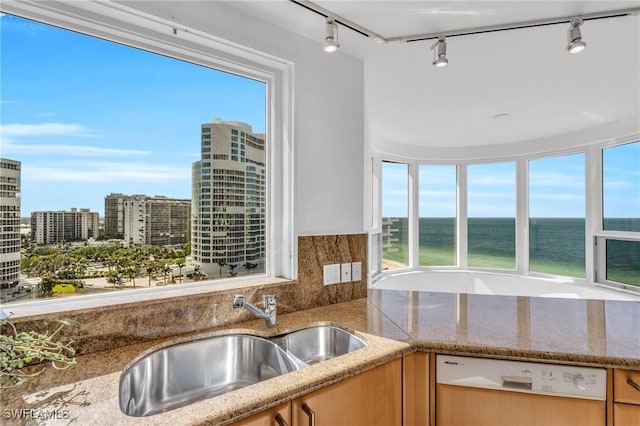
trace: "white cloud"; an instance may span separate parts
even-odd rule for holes
[[[569,175],[565,173],[547,172],[539,172],[537,173],[531,173],[529,177],[530,186],[534,187],[539,186],[545,186],[557,188],[559,187],[585,189],[585,181],[584,174],[578,175]]]
[[[557,193],[547,193],[545,194],[537,194],[531,195],[531,200],[538,200],[571,201],[577,201],[584,202],[585,197],[581,194]]]
[[[85,137],[90,136],[96,136],[85,127],[79,124],[50,122],[51,123],[29,124],[10,124],[0,125],[0,134],[4,136],[81,136]]]
[[[11,141],[5,139],[1,141],[0,146],[4,155],[28,154],[33,155],[50,155],[54,154],[58,155],[78,157],[93,157],[116,156],[136,156],[151,155],[150,151],[113,148],[105,148],[89,146],[63,145],[24,144],[16,144]]]
[[[181,179],[191,181],[191,167],[179,167],[161,164],[151,164],[123,162],[124,163],[92,163],[84,164],[82,168],[75,166],[69,168],[61,167],[45,167],[23,164],[22,171],[22,181],[47,181],[88,183],[126,181],[163,183]]]

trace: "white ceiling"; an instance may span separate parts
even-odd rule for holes
[[[571,55],[565,51],[567,24],[448,38],[449,67],[439,69],[432,66],[431,41],[381,45],[344,27],[340,27],[340,51],[365,60],[366,114],[368,132],[373,139],[396,141],[413,146],[446,147],[481,146],[519,142],[570,134],[640,116],[640,16],[635,16],[587,21],[582,27],[582,35],[588,46],[581,54]],[[387,38],[568,16],[626,8],[640,7],[640,1],[362,1],[319,1],[315,3]],[[309,38],[323,42],[324,18],[290,1],[232,1],[233,7]]]

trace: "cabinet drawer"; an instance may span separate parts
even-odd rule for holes
[[[640,405],[640,390],[633,386],[635,385],[640,388],[640,371],[624,370],[616,369],[614,372],[614,398],[615,402],[620,402]]]

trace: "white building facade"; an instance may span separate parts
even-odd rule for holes
[[[265,138],[263,134],[254,134],[250,126],[239,122],[225,122],[218,119],[201,126],[201,160],[192,165],[192,253],[193,261],[200,266],[200,270],[210,276],[223,277],[223,269],[225,265],[232,271],[263,272],[265,259],[266,160]]]
[[[21,210],[20,198],[21,162],[8,159],[0,158],[0,220],[2,224],[0,235],[0,287],[14,286],[19,282],[20,270],[20,208]]]
[[[125,246],[147,245],[170,246],[181,246],[188,243],[190,235],[190,221],[191,199],[175,199],[162,196],[157,196],[110,194],[105,199],[105,213],[109,207],[118,214],[109,221],[113,224],[122,224],[121,232],[118,227],[107,230],[123,234]]]
[[[91,239],[97,239],[99,234],[99,213],[90,211],[90,209],[79,209],[73,208],[69,211],[39,211],[31,213],[31,236],[32,242],[45,245],[55,244],[61,242],[85,241]]]

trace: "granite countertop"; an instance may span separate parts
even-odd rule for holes
[[[33,409],[35,416],[56,414],[59,419],[37,420],[34,424],[125,424],[148,425],[171,424],[227,424],[392,360],[415,350],[453,354],[636,369],[640,371],[640,302],[630,302],[433,293],[390,290],[371,290],[367,298],[281,315],[276,329],[267,330],[260,319],[200,333],[146,342],[80,356],[77,365],[62,372],[49,368],[35,380],[13,392],[6,390],[2,393],[3,421],[19,423],[7,413],[7,409]],[[268,337],[307,327],[318,323],[338,325],[354,331],[368,342],[367,348],[210,399],[154,416],[135,418],[121,414],[118,403],[118,386],[121,373],[135,359],[157,347],[205,336],[238,332]]]

